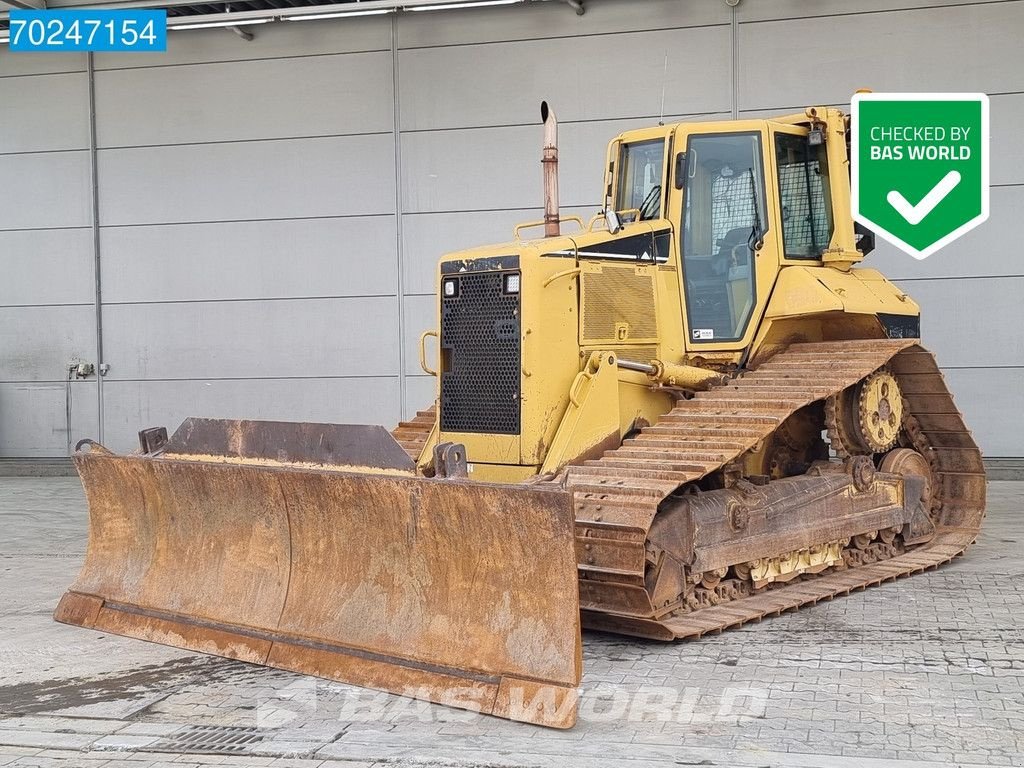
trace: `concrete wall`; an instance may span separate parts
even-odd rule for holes
[[[620,130],[657,121],[664,79],[666,120],[792,111],[810,103],[845,103],[853,90],[979,90],[992,94],[992,220],[922,264],[883,245],[868,261],[899,280],[923,306],[925,342],[935,350],[983,447],[990,456],[1024,456],[1024,415],[1015,407],[1024,379],[1019,293],[1024,277],[1015,260],[1015,211],[1024,201],[1024,150],[1012,139],[1017,117],[1024,117],[1024,2],[744,0],[734,12],[719,0],[589,0],[582,18],[560,3],[260,26],[248,43],[223,30],[172,32],[167,55],[97,54],[94,59],[95,157],[104,357],[111,370],[99,388],[95,379],[71,383],[71,437],[98,436],[101,394],[103,440],[114,449],[129,449],[139,426],[175,425],[187,415],[391,423],[431,401],[434,381],[419,372],[415,339],[433,320],[433,267],[445,250],[507,238],[513,224],[539,215],[539,101],[551,100],[561,119],[562,202],[569,212],[592,213],[598,205],[605,142]],[[66,363],[97,360],[89,78],[85,56],[13,54],[0,51],[0,457],[59,456],[67,452]]]

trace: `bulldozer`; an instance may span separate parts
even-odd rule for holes
[[[89,543],[84,567],[55,610],[61,622],[373,688],[530,723],[566,729],[576,723],[581,679],[581,627],[658,641],[700,637],[941,565],[960,555],[976,539],[984,513],[986,488],[983,461],[932,355],[920,343],[920,308],[902,289],[862,263],[875,237],[850,218],[849,117],[830,106],[774,118],[670,124],[624,132],[610,142],[603,172],[602,209],[589,221],[559,214],[557,119],[542,105],[544,220],[516,226],[512,242],[447,254],[437,264],[437,324],[420,338],[420,364],[436,381],[436,402],[397,427],[189,418],[170,436],[164,427],[143,429],[138,451],[121,456],[85,439],[74,455],[90,509]]]

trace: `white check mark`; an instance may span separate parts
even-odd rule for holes
[[[887,196],[887,200],[900,215],[913,225],[920,223],[961,181],[961,174],[955,170],[948,173],[915,205],[911,205],[901,193],[895,190],[890,191]]]

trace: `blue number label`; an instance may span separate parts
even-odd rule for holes
[[[110,52],[166,52],[166,10],[133,9],[127,10],[86,9],[38,10],[21,10],[11,9],[10,14],[10,36],[9,47],[12,52],[76,52],[87,51]]]

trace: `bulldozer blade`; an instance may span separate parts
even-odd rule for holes
[[[574,725],[581,668],[580,625],[571,497],[565,492],[298,465],[163,455],[116,455],[95,444],[75,457],[90,509],[89,545],[82,572],[56,608],[57,621],[373,688],[503,717],[560,728]]]
[[[181,458],[213,459],[217,460],[250,459],[277,463],[329,465],[337,467],[370,468],[375,471],[390,470],[411,474],[415,473],[415,463],[387,429],[379,425],[354,425],[198,418],[190,417],[185,420],[171,438],[160,445],[158,452]]]

